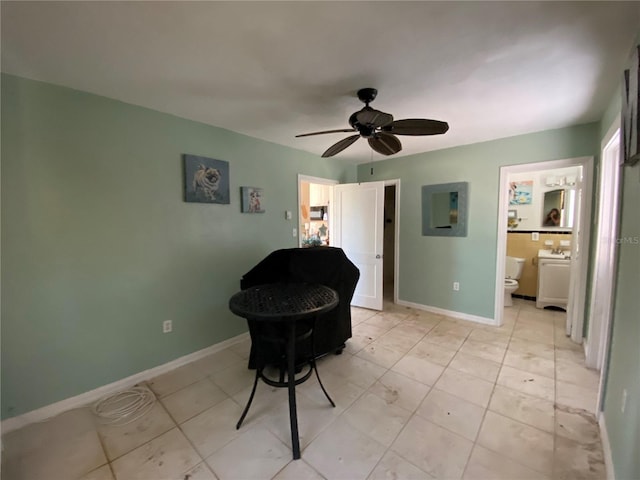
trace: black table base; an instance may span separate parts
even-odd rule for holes
[[[314,345],[314,331],[318,314],[334,308],[338,301],[337,292],[327,287],[319,285],[297,284],[272,284],[252,288],[234,295],[230,301],[230,309],[235,313],[248,319],[251,331],[252,341],[256,356],[256,373],[250,396],[241,416],[236,425],[236,429],[240,428],[251,406],[260,378],[269,386],[288,389],[288,398],[292,445],[294,459],[300,459],[300,449],[296,402],[295,387],[309,379],[314,371],[321,388],[333,408],[335,404],[322,383],[317,369]],[[275,360],[279,361],[280,375],[279,380],[274,380],[265,375],[264,370],[268,364],[273,364]],[[311,356],[303,359],[296,359],[296,347],[303,347],[305,342],[310,342]],[[300,372],[306,367],[308,371],[296,378],[296,371]],[[273,357],[274,345],[277,352],[281,352],[276,359]],[[266,357],[265,352],[271,352],[270,358]],[[286,369],[286,382],[283,376]]]
[[[296,344],[305,339],[310,337],[311,345],[313,345],[313,325],[310,331],[306,332],[302,335],[297,335],[296,330],[296,324],[290,321],[288,327],[288,333],[286,341],[287,347],[286,359],[287,363],[287,381],[283,381],[284,372],[281,366],[280,371],[280,379],[277,381],[272,379],[265,375],[264,370],[265,365],[259,362],[256,369],[256,373],[251,393],[247,403],[241,416],[236,425],[236,429],[240,428],[249,410],[253,400],[259,379],[268,385],[279,388],[288,388],[288,394],[289,408],[293,454],[294,459],[300,459],[299,435],[297,417],[297,408],[295,391],[295,387],[309,379],[311,375],[315,372],[316,377],[323,392],[333,408],[335,404],[326,390],[321,380],[316,366],[315,353],[306,361],[308,370],[300,377],[296,378],[295,374],[300,366],[295,364],[296,354],[295,356]],[[257,356],[260,357],[259,348],[257,345]]]

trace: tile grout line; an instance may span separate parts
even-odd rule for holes
[[[512,329],[506,346],[502,357],[502,361],[494,382],[492,390],[487,404],[484,410],[483,415],[474,439],[473,444],[466,461],[465,466],[462,473],[462,478],[463,478],[468,468],[471,457],[477,445],[490,450],[486,447],[479,445],[478,440],[481,431],[485,421],[487,413],[489,409],[495,390],[504,362],[510,344],[513,337],[513,333],[514,329]],[[516,319],[520,311],[520,307],[518,307],[518,314],[516,314]],[[514,326],[515,328],[515,321]]]
[[[183,430],[180,423],[177,422],[177,421],[165,405],[162,402],[162,405],[176,426],[176,427],[184,437],[195,452],[198,456],[201,461],[190,467],[186,471],[181,473],[185,473],[192,469],[196,466],[200,464],[205,464],[206,468],[213,473],[212,469],[210,468],[205,459],[190,438],[186,434]],[[199,413],[202,413],[209,409],[207,409]],[[190,417],[193,418],[199,414]],[[161,400],[159,397],[158,401],[161,402]],[[209,407],[211,408],[216,407],[215,406]]]
[[[486,415],[489,410],[490,401],[485,410],[482,422],[475,440],[474,445],[471,454],[477,445],[490,451],[498,455],[508,459],[513,462],[526,468],[539,473],[543,475],[547,475],[543,472],[540,472],[534,468],[529,466],[525,465],[519,461],[504,455],[502,452],[498,452],[487,447],[477,443],[477,439],[484,423]],[[531,425],[524,423],[501,414],[496,412],[492,412],[511,420],[515,420],[516,422],[521,424],[535,429],[545,433],[550,434],[547,432]],[[501,371],[504,364],[504,358],[506,358],[506,352],[508,349],[508,345],[505,351],[505,355],[503,358],[503,362],[501,365]],[[495,390],[496,385],[497,387],[497,377],[495,385],[494,383],[494,388],[492,392],[492,397]],[[469,457],[467,461],[467,465],[465,467],[465,473],[468,466]],[[510,337],[509,346],[513,337],[513,333]],[[519,311],[517,317],[519,316],[520,308],[519,306]],[[517,324],[517,319],[515,320],[516,324]],[[555,417],[555,411],[554,413],[554,419]],[[539,398],[538,396],[534,398]],[[519,337],[514,337],[517,338]],[[503,387],[506,388],[508,387]],[[513,389],[508,389],[511,390]],[[553,463],[552,466],[553,468]]]
[[[466,341],[473,330],[473,329],[465,335],[464,340],[456,350],[454,354],[444,367],[442,371],[432,385],[422,384],[429,387],[429,390],[416,408],[411,415],[407,420],[386,449],[376,464],[368,474],[367,479],[389,451],[399,456],[412,465],[413,465],[421,471],[427,473],[427,475],[431,475],[430,473],[425,471],[406,458],[400,453],[392,450],[391,449],[394,444],[410,422],[416,415],[420,418],[439,427],[449,432],[466,440],[466,438],[455,432],[453,432],[446,428],[432,422],[420,416],[417,412],[420,407],[424,401],[434,389],[436,384],[449,366],[455,356],[460,350]],[[446,319],[443,318],[424,334],[422,338],[423,339]],[[395,372],[397,373],[419,383],[423,383],[402,374],[399,372]],[[407,352],[401,359],[405,357],[409,353]],[[385,374],[391,370],[389,368]],[[466,466],[466,462],[465,464],[465,468],[463,468],[463,473]],[[467,460],[468,463],[468,457]]]
[[[429,389],[425,396],[398,432],[390,443],[385,449],[383,453],[375,464],[372,468],[368,473],[366,478],[368,478],[371,474],[378,466],[382,460],[390,451],[395,454],[399,456],[409,463],[428,475],[431,475],[422,469],[406,458],[399,453],[391,450],[392,446],[405,429],[408,424],[411,420],[416,414],[416,412],[420,405],[433,389],[434,386],[423,384],[429,387]],[[422,339],[430,332],[441,323],[441,319],[427,331],[421,338]],[[411,380],[423,383],[411,378],[404,375],[399,372],[394,372]],[[382,376],[378,377],[380,378],[388,373],[392,371],[389,367]],[[369,438],[374,438],[367,434],[361,431]],[[401,359],[406,356],[408,352],[401,357]],[[369,390],[367,389],[362,395]],[[416,342],[414,346],[420,342]],[[396,363],[397,363],[401,360],[399,359]],[[378,380],[376,378],[376,383]],[[376,441],[378,440],[372,439]]]

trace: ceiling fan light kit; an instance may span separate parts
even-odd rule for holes
[[[362,109],[352,114],[349,118],[350,129],[338,129],[295,135],[301,137],[334,133],[358,132],[356,134],[339,141],[330,147],[321,155],[325,158],[333,156],[350,146],[361,137],[366,138],[371,148],[378,153],[386,156],[395,154],[402,150],[402,145],[396,135],[419,136],[445,134],[449,128],[448,124],[442,121],[426,119],[412,119],[394,120],[393,115],[374,109],[368,105],[377,97],[377,90],[373,88],[364,88],[357,91],[357,96],[366,105]]]

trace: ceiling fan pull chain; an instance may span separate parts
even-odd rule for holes
[[[373,167],[373,163],[372,159],[373,155],[373,150],[371,150],[370,155],[370,174],[373,175],[374,171]]]

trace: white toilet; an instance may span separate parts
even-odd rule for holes
[[[505,285],[504,307],[513,306],[512,297],[512,293],[516,291],[519,287],[518,280],[521,276],[524,264],[526,259],[522,258],[506,256],[505,273],[505,280],[504,287]]]

